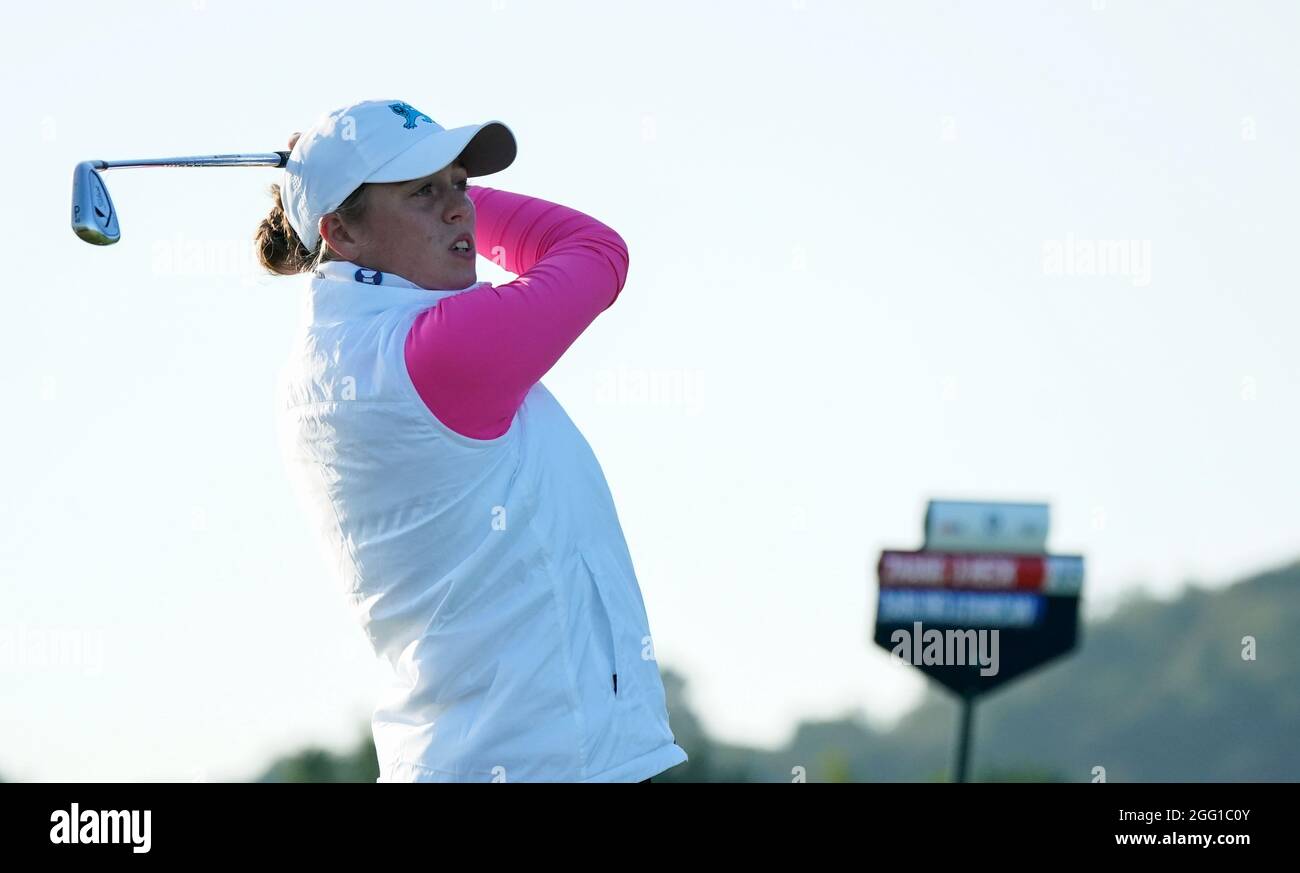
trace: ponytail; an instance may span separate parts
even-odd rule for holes
[[[269,214],[260,224],[255,235],[255,240],[259,261],[266,270],[276,275],[295,275],[313,268],[319,256],[320,243],[315,251],[307,249],[289,222],[282,203],[279,184],[271,184],[269,191],[275,202]]]
[[[308,250],[288,220],[282,204],[280,186],[273,183],[268,190],[274,200],[273,208],[256,230],[255,240],[259,261],[266,270],[272,274],[289,276],[315,269],[322,261],[343,260],[322,238],[312,250]],[[358,224],[364,220],[367,204],[366,192],[370,185],[363,183],[349,195],[335,211],[345,221]]]

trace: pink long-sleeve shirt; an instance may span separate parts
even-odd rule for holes
[[[602,311],[613,305],[625,282],[629,263],[627,245],[613,229],[576,210],[543,199],[481,186],[469,186],[467,191],[476,208],[475,249],[519,277],[500,286],[485,285],[445,298],[417,316],[405,340],[405,361],[414,386],[432,413],[446,426],[467,437],[490,440],[505,434],[526,394]]]

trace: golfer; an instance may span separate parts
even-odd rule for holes
[[[349,602],[374,651],[393,668],[393,685],[374,710],[372,724],[382,782],[643,782],[689,758],[674,741],[643,600],[607,482],[588,442],[539,380],[620,292],[628,274],[628,249],[616,231],[574,209],[522,194],[468,184],[468,179],[505,170],[517,155],[513,132],[499,121],[447,129],[403,100],[359,102],[329,113],[295,140],[271,213],[256,231],[261,262],[273,274],[302,275],[303,322],[280,380],[279,414],[285,462]],[[503,286],[476,281],[476,256],[482,253],[519,277]]]

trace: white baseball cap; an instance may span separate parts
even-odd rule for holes
[[[296,141],[286,165],[281,190],[283,208],[292,227],[309,250],[319,243],[318,219],[337,208],[360,184],[407,181],[437,173],[459,157],[471,177],[491,174],[509,167],[516,155],[516,141],[506,124],[496,121],[447,129],[402,100],[370,100],[350,105],[324,115]]]

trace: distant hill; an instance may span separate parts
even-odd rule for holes
[[[972,767],[976,779],[1088,782],[1096,765],[1105,767],[1107,781],[1300,781],[1300,565],[1299,561],[1212,591],[1192,587],[1170,603],[1136,595],[1108,618],[1085,624],[1080,648],[1063,660],[1043,668],[983,700],[976,710]],[[955,698],[933,690],[890,731],[875,731],[861,718],[802,722],[786,746],[771,751],[727,744],[709,737],[690,707],[686,679],[674,671],[663,669],[673,732],[691,760],[655,777],[656,782],[703,781],[791,781],[793,768],[802,767],[808,781],[934,781],[948,778],[958,714]],[[351,754],[343,756],[312,749],[275,762],[260,781],[373,781],[378,772],[369,736]],[[1256,661],[1242,660],[1242,639],[1250,635],[1256,640]]]

